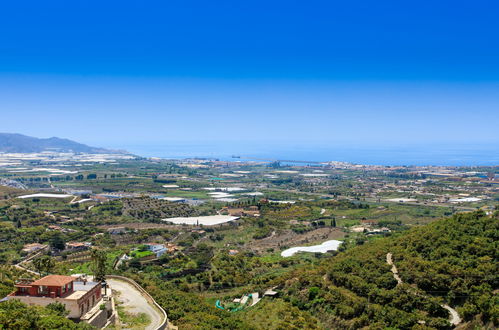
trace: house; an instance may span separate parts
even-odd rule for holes
[[[154,253],[158,258],[162,256],[164,253],[168,252],[168,250],[163,244],[153,243],[148,243],[143,245],[147,246],[148,250]]]
[[[91,282],[84,280],[80,280],[72,276],[56,275],[49,275],[37,280],[25,279],[18,280],[15,284],[15,291],[7,296],[8,300],[17,299],[29,305],[35,305],[44,306],[56,302],[63,303],[69,312],[68,317],[74,319],[79,319],[95,306],[101,301],[101,284],[97,282]]]
[[[378,235],[388,233],[392,232],[391,231],[390,229],[386,227],[383,227],[379,229],[374,229],[368,230],[366,234],[369,235]]]
[[[126,228],[124,227],[113,227],[115,228],[111,228],[107,229],[107,232],[112,235],[116,235],[125,233],[126,232]]]
[[[257,217],[261,215],[257,206],[250,206],[247,208],[240,208],[228,207],[224,207],[220,210],[220,214],[225,214],[227,215],[240,217],[245,216],[253,216]]]
[[[44,244],[35,243],[31,243],[31,244],[25,244],[22,250],[24,252],[31,253],[42,250],[47,248],[48,246]]]
[[[69,242],[67,243],[66,244],[66,248],[67,250],[78,251],[82,251],[87,250],[93,245],[89,242]]]
[[[172,243],[167,243],[167,246],[166,247],[169,253],[172,253],[179,250],[179,247],[176,245]]]
[[[361,225],[370,226],[374,226],[378,225],[378,221],[376,220],[370,220],[362,219],[364,220],[360,220]]]

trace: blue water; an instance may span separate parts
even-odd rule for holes
[[[285,144],[260,143],[256,144],[223,142],[224,143],[166,143],[151,145],[122,145],[117,147],[125,149],[135,154],[146,157],[155,157],[176,159],[196,157],[207,158],[213,158],[225,160],[236,160],[231,155],[239,155],[243,161],[247,158],[262,158],[280,160],[295,160],[316,162],[333,161],[339,161],[359,164],[382,165],[434,165],[457,166],[499,166],[499,145],[492,144],[484,145],[442,145],[400,146],[349,146],[305,145],[293,146]]]

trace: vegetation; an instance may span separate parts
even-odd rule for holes
[[[410,328],[423,322],[430,327],[443,329],[449,327],[447,311],[440,306],[443,301],[456,307],[465,320],[471,320],[477,315],[481,315],[484,322],[498,323],[498,297],[493,293],[498,287],[497,243],[499,239],[499,224],[497,216],[487,216],[482,212],[461,214],[423,227],[417,227],[397,237],[375,240],[349,250],[323,262],[316,268],[298,270],[286,275],[281,284],[285,293],[284,299],[304,311],[308,311],[321,320],[326,327],[339,328]],[[393,253],[401,278],[409,284],[398,285],[390,271],[390,267],[385,260],[388,252]]]
[[[38,329],[42,330],[65,329],[94,329],[93,327],[85,323],[75,323],[65,317],[64,312],[61,311],[60,306],[50,305],[46,307],[34,306],[29,306],[17,300],[11,300],[0,303],[0,325],[2,329]]]
[[[143,286],[167,312],[171,321],[180,328],[277,329],[449,329],[449,312],[441,306],[446,303],[456,309],[468,328],[497,326],[498,218],[492,214],[499,198],[492,183],[482,181],[481,172],[499,173],[498,167],[478,169],[450,168],[445,171],[458,173],[451,178],[427,175],[428,168],[363,168],[355,166],[319,167],[213,162],[209,160],[198,160],[187,163],[158,160],[134,159],[110,163],[64,162],[64,167],[73,174],[53,175],[45,171],[13,173],[0,168],[1,182],[21,188],[0,189],[0,291],[4,296],[12,291],[16,279],[36,276],[11,266],[37,253],[24,250],[26,244],[39,243],[49,246],[39,256],[21,264],[37,272],[64,274],[87,273],[102,281],[108,273],[133,278]],[[237,221],[215,226],[168,225],[161,218],[172,217],[226,214],[241,216]],[[290,247],[315,245],[331,239],[342,241],[339,250],[326,253],[300,253],[288,258],[282,257],[281,252]],[[239,307],[234,299],[256,292],[261,295],[270,288],[276,288],[277,297],[266,296],[254,306],[231,312],[214,307],[218,299],[226,306]],[[17,199],[25,187],[35,191],[61,190],[79,192],[76,204],[72,198],[61,199],[39,198]],[[54,329],[65,313],[57,304],[43,308],[19,307],[29,314],[33,310],[39,320],[50,317]],[[142,327],[150,320],[144,315],[129,315],[121,305],[120,315],[129,328]],[[468,195],[489,197],[478,202],[454,204],[448,198]],[[146,248],[145,243],[164,243],[165,253],[159,258]],[[228,193],[238,201],[229,202],[216,199],[206,189]],[[385,258],[391,253],[403,284],[398,284]],[[25,161],[26,168],[56,166],[51,163]],[[185,204],[161,200],[165,196],[189,198]]]

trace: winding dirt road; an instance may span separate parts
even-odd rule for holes
[[[441,307],[449,311],[450,316],[449,321],[453,326],[456,326],[461,323],[462,320],[456,310],[446,304],[442,304]],[[403,283],[402,279],[399,277],[397,268],[393,262],[392,253],[387,253],[386,258],[387,264],[391,266],[392,266],[391,271],[395,280],[396,280],[398,284],[396,285],[399,285]]]

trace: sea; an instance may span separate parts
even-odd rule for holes
[[[274,143],[237,143],[225,142],[196,143],[192,142],[174,142],[120,145],[111,146],[117,148],[124,149],[134,154],[145,157],[155,157],[169,159],[202,158],[225,160],[238,160],[242,161],[259,160],[289,162],[297,161],[307,163],[337,161],[358,164],[396,166],[405,165],[411,165],[424,166],[428,165],[439,166],[499,166],[499,144],[482,144],[478,145],[466,144],[396,145],[335,145],[304,143],[300,144]]]

